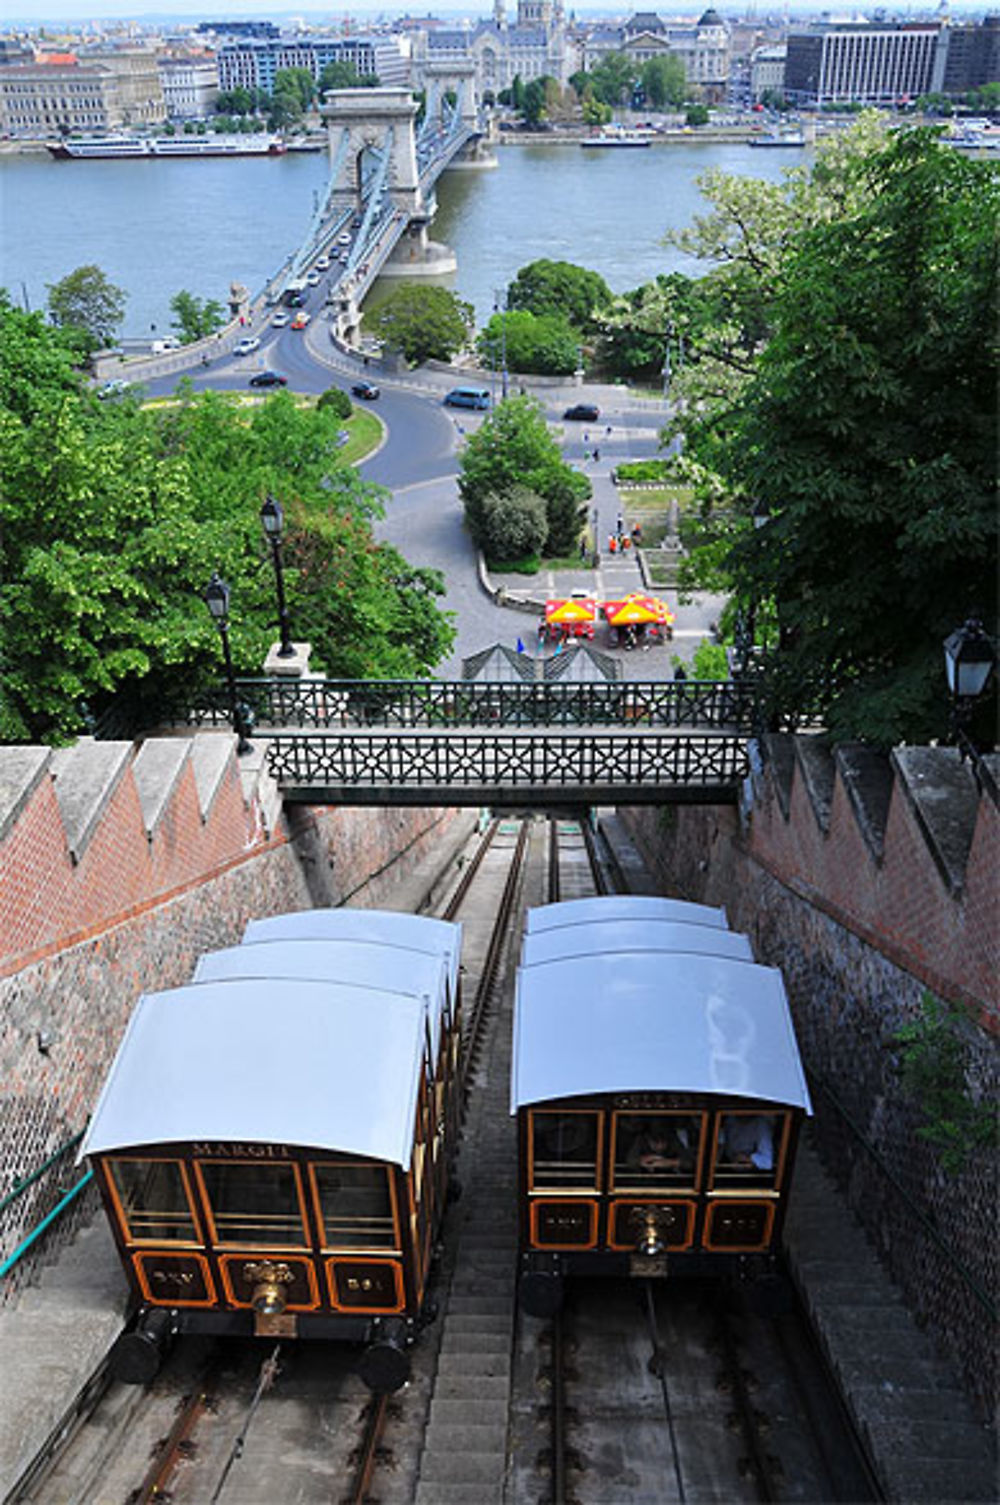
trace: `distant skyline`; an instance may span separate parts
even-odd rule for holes
[[[365,22],[402,16],[439,15],[454,19],[459,17],[480,18],[492,11],[492,0],[483,0],[482,5],[470,5],[467,0],[434,0],[433,4],[386,6],[383,0],[356,0],[348,6],[333,8],[316,0],[304,0],[293,9],[278,11],[265,0],[221,0],[207,8],[204,0],[172,0],[169,10],[145,12],[137,10],[135,0],[100,0],[99,11],[91,0],[20,0],[16,14],[8,13],[0,23],[0,33],[50,26],[133,22],[146,27],[168,26],[173,19],[187,23],[217,19],[272,19],[279,25],[307,18],[312,24],[324,18],[338,26],[345,18]],[[937,15],[937,0],[918,6],[910,0],[887,0],[881,5],[836,4],[828,0],[798,0],[789,6],[750,1],[742,7],[721,3],[717,7],[728,19],[745,18],[752,12],[762,21],[830,13],[839,19],[849,16],[870,16],[880,11],[895,20],[906,16],[925,20]],[[705,6],[680,0],[662,6],[639,0],[633,5],[581,4],[564,0],[566,12],[581,18],[620,16],[648,8],[665,15],[697,15]],[[950,0],[950,11],[968,21],[996,10],[996,6],[983,5],[982,0]],[[508,0],[508,10],[515,10],[516,0]]]

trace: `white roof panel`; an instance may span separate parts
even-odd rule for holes
[[[780,971],[710,954],[648,952],[571,958],[528,966],[518,972],[512,1070],[512,1113],[523,1105],[567,1097],[610,1092],[668,1091],[741,1095],[811,1109]]]
[[[348,940],[280,940],[253,942],[202,955],[191,981],[198,983],[235,978],[307,979],[337,982],[417,996],[425,1003],[432,1059],[436,1061],[442,1030],[442,1017],[447,1008],[448,982],[445,958],[407,948]]]
[[[211,982],[143,996],[138,1002],[96,1106],[80,1155],[106,1152],[137,1145],[198,1140],[282,1143],[373,1157],[409,1167],[425,1032],[423,1000],[401,994],[310,980],[251,979]]]
[[[752,962],[753,956],[749,940],[745,935],[708,925],[683,923],[653,919],[634,920],[622,919],[561,926],[526,934],[522,939],[521,966],[570,957],[653,951],[694,952],[725,956]]]
[[[529,909],[526,918],[526,931],[532,932],[570,924],[587,924],[594,920],[615,919],[651,920],[655,918],[727,928],[726,910],[685,901],[645,895],[611,895],[565,901]]]
[[[375,941],[444,956],[447,960],[453,995],[458,986],[462,930],[462,925],[426,916],[400,912],[340,907],[297,911],[252,921],[247,924],[243,939],[252,942],[277,939],[326,939],[343,938]]]

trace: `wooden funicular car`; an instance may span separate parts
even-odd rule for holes
[[[800,1123],[811,1109],[781,974],[753,962],[748,940],[727,930],[723,912],[676,901],[623,897],[574,901],[530,911],[517,983],[511,1109],[519,1122],[520,1298],[528,1313],[545,1317],[558,1309],[568,1275],[683,1276],[767,1274],[774,1268]]]

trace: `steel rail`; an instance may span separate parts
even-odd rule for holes
[[[129,1498],[129,1505],[144,1505],[169,1497],[168,1484],[183,1455],[198,1422],[207,1408],[220,1373],[220,1362],[216,1360],[207,1367],[193,1390],[185,1399],[162,1446],[158,1449],[139,1487]]]
[[[389,1395],[380,1394],[372,1397],[370,1405],[366,1409],[365,1426],[350,1487],[344,1497],[345,1505],[363,1505],[368,1495],[377,1459],[377,1450],[383,1434],[388,1413]]]
[[[660,1386],[671,1449],[672,1458],[680,1505],[685,1505],[686,1495],[668,1383],[663,1349],[660,1344],[652,1280],[644,1280],[647,1322],[653,1346],[653,1353],[650,1360],[650,1370],[658,1379]]]
[[[487,828],[474,855],[467,866],[455,890],[444,911],[442,918],[452,922],[459,912],[470,888],[491,844],[499,829],[500,821],[496,817]]]
[[[548,886],[547,903],[557,903],[560,899],[559,857],[559,840],[558,817],[549,817],[549,854],[547,882]]]
[[[522,820],[513,857],[504,887],[472,1007],[462,1054],[461,1093],[463,1101],[467,1100],[471,1082],[471,1070],[485,1026],[491,1000],[500,971],[525,861],[525,854],[528,842],[528,823]]]
[[[737,1417],[749,1454],[748,1461],[753,1474],[758,1499],[764,1503],[780,1500],[780,1490],[773,1463],[764,1446],[749,1386],[740,1359],[730,1315],[721,1309],[716,1313],[717,1329],[726,1369],[737,1411]]]

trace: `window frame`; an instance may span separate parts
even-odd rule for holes
[[[388,1163],[367,1161],[359,1157],[348,1160],[309,1161],[306,1166],[316,1223],[320,1238],[319,1249],[324,1256],[351,1257],[370,1254],[384,1258],[400,1257],[402,1252],[401,1230],[395,1174]],[[321,1196],[316,1172],[326,1167],[338,1169],[356,1167],[382,1172],[388,1184],[393,1243],[391,1248],[380,1245],[339,1246],[328,1241]]]
[[[604,1142],[606,1111],[597,1107],[559,1109],[552,1107],[532,1108],[527,1111],[527,1167],[528,1191],[530,1196],[571,1196],[577,1198],[602,1195],[604,1175]],[[535,1117],[546,1115],[554,1117],[585,1116],[592,1118],[596,1122],[594,1172],[593,1181],[558,1185],[539,1185],[536,1178],[535,1163]]]
[[[308,1209],[303,1190],[300,1164],[294,1160],[258,1160],[205,1156],[192,1161],[204,1208],[211,1246],[218,1249],[251,1250],[265,1250],[277,1252],[301,1253],[313,1248],[313,1239],[308,1218]],[[259,1171],[265,1167],[272,1169],[288,1169],[292,1172],[303,1242],[294,1244],[264,1237],[240,1240],[219,1237],[212,1200],[202,1172],[203,1166],[220,1165],[226,1167],[247,1166]]]
[[[151,1156],[129,1155],[106,1156],[101,1162],[105,1180],[114,1210],[116,1221],[125,1242],[130,1247],[143,1248],[166,1246],[170,1249],[185,1249],[192,1250],[204,1248],[206,1243],[199,1213],[200,1209],[188,1175],[189,1168],[183,1157],[162,1155]],[[181,1183],[194,1231],[193,1238],[178,1240],[166,1238],[143,1238],[133,1232],[121,1198],[121,1194],[114,1172],[114,1166],[122,1163],[143,1165],[160,1164],[176,1166],[180,1173]]]
[[[694,1107],[682,1109],[650,1109],[625,1108],[613,1110],[609,1154],[609,1193],[625,1200],[682,1197],[696,1193],[701,1189],[706,1162],[708,1109]],[[679,1180],[668,1184],[655,1184],[636,1171],[632,1179],[619,1181],[617,1171],[617,1148],[619,1121],[623,1118],[671,1118],[697,1121],[697,1152],[691,1177],[683,1182]]]

